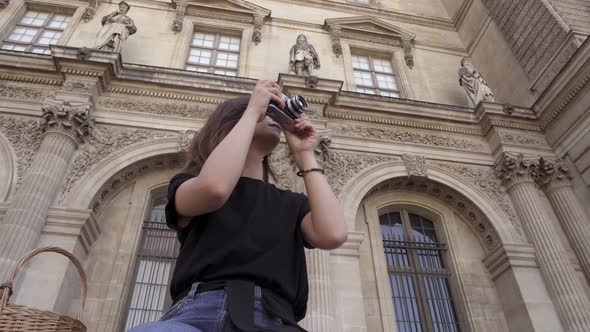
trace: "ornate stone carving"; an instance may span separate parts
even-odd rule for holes
[[[508,188],[517,183],[523,181],[534,180],[534,174],[538,166],[538,161],[534,159],[525,159],[522,154],[516,155],[505,153],[495,165],[495,174],[502,182]]]
[[[169,169],[177,169],[181,167],[183,162],[178,156],[172,155],[166,155],[164,156],[159,156],[140,161],[125,168],[118,172],[112,177],[100,188],[90,205],[94,213],[98,215],[105,202],[127,185],[133,182],[140,177],[158,171]]]
[[[290,65],[291,73],[301,76],[311,76],[314,69],[320,69],[320,64],[319,57],[313,45],[309,44],[305,35],[302,34],[297,37],[296,44],[293,45],[290,51],[289,63]]]
[[[319,80],[317,76],[313,75],[310,75],[305,77],[305,83],[306,87],[311,88],[315,88],[318,86],[319,82]]]
[[[518,234],[522,236],[522,228],[517,220],[514,208],[510,199],[506,193],[501,181],[497,177],[493,168],[487,168],[471,167],[450,163],[440,162],[436,162],[433,164],[447,170],[461,178],[467,183],[472,185],[492,201],[503,211],[507,214],[511,223],[516,230]]]
[[[451,188],[447,186],[424,179],[395,178],[384,182],[373,188],[367,195],[368,196],[377,192],[404,191],[416,192],[425,194],[441,202],[450,207],[465,219],[485,248],[491,250],[497,247],[501,244],[497,233],[489,220],[481,210],[465,196]]]
[[[102,18],[102,27],[97,36],[97,43],[95,48],[102,50],[120,53],[123,45],[129,36],[134,34],[138,31],[133,21],[127,14],[131,6],[124,1],[119,2],[119,10],[107,15]]]
[[[17,168],[18,180],[17,187],[19,186],[26,171],[31,164],[32,161],[42,142],[42,133],[40,121],[13,117],[0,116],[0,130],[7,138],[15,151],[17,158]]]
[[[404,39],[402,39],[402,46],[404,54],[404,59],[406,63],[407,66],[411,69],[412,69],[414,65],[413,48],[412,46],[414,42],[414,40]]]
[[[461,60],[461,68],[458,69],[459,82],[464,89],[475,107],[482,101],[494,102],[494,96],[487,84],[487,83],[480,74],[473,66],[471,62],[471,59],[466,57]]]
[[[315,154],[318,161],[323,168],[326,162],[330,159],[330,146],[332,142],[331,137],[331,130],[318,130],[318,137],[319,135],[318,141],[314,149]]]
[[[98,0],[89,0],[89,4],[82,16],[82,20],[86,23],[87,23],[93,19],[96,13],[96,10],[98,6]]]
[[[347,137],[355,137],[377,139],[398,142],[419,144],[475,151],[485,151],[486,149],[483,144],[478,143],[471,140],[448,136],[444,135],[440,135],[421,133],[414,131],[410,131],[395,129],[366,127],[354,125],[339,125],[332,128],[334,135],[341,135]]]
[[[324,163],[324,166],[328,180],[336,195],[340,195],[342,189],[351,178],[363,170],[369,167],[380,163],[398,159],[395,157],[382,155],[360,154],[343,152],[332,150],[328,153],[328,157]]]
[[[332,50],[335,55],[336,55],[337,59],[342,53],[343,52],[341,44],[341,38],[342,32],[340,27],[334,26],[330,26],[330,34],[332,42]]]
[[[179,145],[180,143],[180,150],[183,151],[187,151],[194,136],[197,132],[198,131],[192,130],[181,130],[179,136],[180,140]]]
[[[176,14],[175,19],[172,25],[172,31],[177,34],[181,32],[183,28],[183,22],[186,14],[187,4],[181,3],[176,3]]]
[[[102,108],[106,108],[115,110],[146,113],[165,115],[169,115],[192,118],[207,118],[212,111],[212,108],[206,108],[201,105],[185,103],[173,103],[151,102],[136,100],[128,100],[109,98],[101,98],[98,105]]]
[[[535,146],[546,147],[547,143],[543,136],[537,136],[525,135],[522,133],[515,133],[500,131],[498,131],[498,135],[503,143],[507,143],[514,144]]]
[[[92,170],[93,166],[100,162],[113,153],[121,149],[134,144],[154,139],[173,136],[171,134],[154,131],[138,129],[133,130],[114,128],[100,125],[95,128],[93,135],[79,150],[66,183],[64,191],[60,199],[61,202],[67,193],[69,193],[79,179]]]
[[[91,93],[94,88],[97,84],[94,82],[85,81],[81,80],[67,79],[62,86],[64,90],[71,91],[87,93]]]
[[[281,143],[275,149],[271,155],[269,160],[271,169],[275,175],[274,182],[277,187],[290,190],[293,190],[295,173],[296,167],[292,158],[291,152],[287,145],[288,144]]]
[[[505,104],[503,107],[502,111],[507,114],[510,115],[514,112],[515,108],[510,104]]]
[[[407,169],[410,176],[427,177],[427,161],[426,157],[422,156],[413,155],[407,154],[402,154],[402,158],[404,161]]]
[[[0,0],[0,10],[5,8],[6,7],[10,4],[10,0]]]
[[[90,117],[90,112],[93,107],[91,103],[73,103],[69,101],[60,101],[47,98],[42,105],[42,114],[43,120],[41,125],[44,131],[57,130],[69,134],[80,143],[84,142],[85,137],[90,135],[94,126],[94,122]]]
[[[54,95],[53,92],[44,91],[30,88],[26,87],[16,86],[9,86],[0,84],[0,97],[4,97],[30,101],[41,101]]]
[[[91,56],[92,50],[86,47],[82,47],[84,48],[80,48],[78,51],[77,57],[82,60],[86,60]]]
[[[262,28],[263,24],[264,16],[259,15],[255,15],[254,18],[254,29],[252,35],[252,40],[257,46],[262,40]]]
[[[540,186],[545,188],[549,187],[554,188],[564,185],[570,185],[570,181],[571,177],[568,166],[560,159],[554,160],[550,160],[540,157],[535,170],[534,171],[535,180]]]

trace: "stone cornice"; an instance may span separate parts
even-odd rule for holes
[[[534,248],[530,245],[514,244],[505,244],[504,246],[500,246],[495,250],[491,252],[483,259],[483,263],[491,274],[493,280],[494,280],[503,274],[502,273],[512,267],[524,267],[537,268],[536,256]]]
[[[348,233],[348,238],[346,242],[340,247],[330,252],[331,255],[340,256],[347,256],[360,257],[360,247],[364,239],[364,233],[360,232],[350,231]]]
[[[95,101],[105,94],[128,95],[183,101],[214,105],[228,98],[250,93],[256,84],[256,79],[227,77],[217,75],[191,72],[186,70],[131,64],[122,64],[120,54],[94,50],[85,50],[80,48],[52,45],[53,57],[41,58],[24,54],[9,54],[0,52],[0,57],[5,56],[11,57],[10,64],[24,64],[31,63],[31,67],[19,65],[18,70],[5,66],[0,70],[0,78],[22,82],[28,82],[53,86],[61,83],[63,89],[68,90],[73,83],[79,85],[86,82],[94,82],[98,89]],[[342,81],[319,78],[317,88],[306,88],[304,77],[280,73],[279,80],[287,94],[303,94],[314,108],[322,111],[314,114],[316,120],[336,119],[431,130],[478,136],[485,136],[492,125],[527,131],[539,131],[534,114],[525,108],[511,107],[507,112],[503,104],[483,103],[475,112],[469,108],[411,100],[374,96],[347,91],[342,91]],[[35,76],[35,69],[40,66],[46,69]],[[82,53],[85,60],[79,58]]]
[[[94,214],[90,209],[75,209],[59,207],[53,207],[49,209],[47,219],[42,233],[70,236],[77,238],[80,241],[85,252],[88,253],[93,242],[97,239],[101,232],[101,231]]]
[[[541,124],[540,125],[543,130],[547,129],[551,124],[570,104],[588,84],[590,81],[590,39],[587,39],[578,50],[574,56],[561,71],[560,74],[544,92],[533,106],[533,109],[539,116]]]
[[[300,5],[307,5],[326,9],[339,11],[356,15],[368,15],[386,20],[400,22],[441,29],[455,31],[455,26],[451,20],[444,18],[425,16],[405,13],[380,6],[379,7],[350,3],[345,3],[332,1],[318,0],[307,0],[303,1],[299,0],[284,0],[283,2],[292,3]]]

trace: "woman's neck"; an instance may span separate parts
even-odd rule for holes
[[[244,177],[252,178],[256,179],[263,180],[263,162],[264,154],[255,150],[251,149],[248,153],[243,170],[242,175]]]

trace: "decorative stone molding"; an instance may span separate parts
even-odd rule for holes
[[[509,190],[513,185],[523,181],[533,181],[535,172],[538,167],[538,159],[525,158],[522,154],[515,155],[510,153],[504,153],[495,164],[495,174]]]
[[[506,213],[513,227],[522,238],[523,233],[522,228],[516,217],[515,211],[511,201],[502,185],[502,183],[495,174],[494,169],[490,168],[471,167],[452,163],[440,162],[434,162],[433,165],[448,171],[464,180],[486,196],[497,205],[500,209]]]
[[[7,138],[15,151],[17,158],[17,171],[18,177],[17,188],[19,187],[22,181],[24,174],[31,164],[33,159],[41,144],[42,140],[42,131],[40,121],[14,117],[0,116],[0,130]]]
[[[471,140],[454,137],[416,132],[417,131],[411,131],[396,129],[384,128],[366,127],[355,125],[339,125],[330,128],[333,130],[334,135],[349,137],[367,138],[407,143],[420,144],[432,146],[474,151],[485,151],[486,149],[483,144],[478,143]]]
[[[532,246],[528,245],[505,244],[504,246],[500,246],[491,252],[484,258],[483,262],[490,273],[493,281],[500,276],[507,270],[512,267],[525,267],[538,268],[535,251]]]
[[[91,103],[73,103],[69,101],[64,101],[47,98],[43,101],[42,108],[42,114],[43,120],[41,124],[43,131],[58,131],[66,134],[70,136],[79,143],[83,143],[86,137],[90,135],[94,126],[94,121],[90,117],[90,112],[93,106]]]
[[[134,182],[140,177],[155,172],[168,169],[176,169],[182,166],[182,160],[176,156],[164,155],[146,159],[126,167],[118,172],[113,176],[104,184],[100,188],[90,204],[90,207],[98,217],[105,203],[113,196],[127,185]]]
[[[406,63],[407,66],[411,69],[412,69],[414,65],[413,48],[414,40],[412,39],[402,39],[402,46],[404,54],[404,59]]]
[[[381,155],[361,154],[342,152],[335,150],[331,150],[326,161],[324,162],[324,166],[328,180],[335,194],[339,196],[347,182],[358,173],[367,168],[376,164],[393,160],[398,159],[397,157]]]
[[[81,210],[67,209],[59,207],[53,207],[48,210],[47,220],[43,229],[43,233],[48,234],[55,234],[59,236],[71,236],[77,238],[81,244],[85,254],[89,253],[91,245],[97,239],[101,232],[99,225],[96,220],[95,215],[91,210]]]
[[[423,177],[427,177],[427,161],[426,157],[422,156],[413,155],[407,154],[402,154],[402,158],[404,161],[409,174],[409,176]]]
[[[65,195],[69,193],[75,185],[84,175],[92,170],[93,166],[113,153],[125,147],[138,143],[159,138],[170,137],[172,134],[140,129],[131,130],[129,129],[121,129],[98,125],[95,129],[91,138],[79,150],[68,177],[65,183],[65,187],[59,201],[63,202]]]
[[[319,138],[316,146],[314,150],[316,157],[322,166],[329,160],[330,156],[329,157],[330,151],[330,146],[332,142],[331,135],[331,131],[326,129],[322,130],[318,130],[318,134]]]
[[[88,6],[85,10],[82,16],[82,18],[83,22],[87,23],[91,21],[94,17],[96,13],[96,11],[100,3],[99,0],[89,0],[89,4]]]
[[[140,89],[121,87],[112,86],[108,88],[107,92],[128,95],[133,95],[145,97],[151,97],[169,99],[202,103],[207,104],[214,104],[216,105],[223,102],[225,99],[204,96],[200,96],[179,94],[167,92],[146,90]],[[253,86],[245,86],[241,88],[251,91]]]
[[[254,17],[254,27],[252,35],[252,40],[256,46],[257,45],[262,41],[262,28],[264,20],[264,16],[262,15],[256,14]]]
[[[317,76],[313,75],[310,75],[305,77],[305,83],[306,87],[311,88],[315,88],[318,86],[319,82],[319,80]]]
[[[77,57],[82,60],[88,60],[90,57],[92,53],[92,50],[86,47],[81,47],[78,52]]]
[[[0,10],[5,8],[10,4],[10,0],[0,0]]]
[[[62,83],[61,78],[55,78],[53,79],[48,77],[30,76],[22,75],[15,73],[0,73],[0,80],[7,81],[19,82],[39,84],[48,85],[61,85]],[[0,83],[0,90],[5,86]]]
[[[335,54],[337,58],[343,53],[341,42],[341,38],[342,34],[341,28],[337,26],[330,26],[329,29],[330,34],[332,42],[332,50],[334,54]]]
[[[188,4],[180,2],[176,2],[178,3],[175,3],[176,9],[176,15],[172,25],[172,31],[176,34],[180,33],[183,29],[183,23],[186,13],[187,5]]]
[[[347,241],[343,245],[338,248],[334,250],[330,251],[330,255],[339,256],[343,256],[360,257],[360,247],[364,239],[364,233],[361,232],[349,231]]]
[[[72,79],[68,77],[62,86],[63,90],[74,92],[88,93],[92,93],[93,90],[96,86],[96,82],[92,82],[88,81]]]
[[[0,83],[0,97],[4,97],[28,101],[41,101],[47,98],[54,96],[54,92],[39,90],[27,87],[19,86],[8,86]]]
[[[549,147],[544,137],[540,135],[529,135],[522,133],[517,133],[502,131],[497,131],[498,136],[502,143],[514,144],[531,146],[540,147]]]
[[[342,53],[341,38],[364,41],[369,40],[376,43],[403,48],[405,62],[411,69],[414,65],[414,60],[412,52],[414,47],[415,34],[388,23],[372,16],[355,16],[357,17],[334,18],[325,20],[324,27],[331,35],[333,52],[337,57]]]
[[[196,104],[178,103],[168,103],[152,101],[147,101],[126,99],[104,98],[100,98],[98,104],[101,109],[104,108],[119,111],[124,111],[164,115],[181,116],[179,117],[204,119],[208,117],[213,109],[213,108]]]
[[[566,185],[570,185],[570,181],[571,177],[568,166],[560,159],[554,160],[550,160],[540,157],[534,171],[535,181],[543,188],[549,188],[554,189],[558,187]]]
[[[181,130],[179,134],[179,147],[181,151],[187,151],[192,141],[194,136],[197,132],[198,131],[192,130]]]
[[[395,178],[380,183],[367,193],[367,197],[379,192],[404,191],[416,192],[425,194],[443,203],[447,206],[451,208],[465,219],[483,245],[487,250],[491,250],[501,245],[499,236],[489,220],[481,210],[465,196],[451,188],[441,184],[422,178]]]

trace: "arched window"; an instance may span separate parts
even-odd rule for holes
[[[383,214],[379,217],[390,285],[392,291],[394,308],[399,332],[445,331],[458,332],[460,328],[448,281],[449,273],[445,260],[446,245],[440,242],[434,224],[431,220],[404,210],[400,210]]]
[[[141,238],[136,261],[135,273],[131,287],[128,311],[126,321],[124,325],[124,332],[142,323],[158,320],[165,309],[171,305],[171,299],[169,295],[169,286],[179,248],[179,243],[176,238],[176,233],[166,226],[164,210],[166,198],[160,198],[153,201],[147,219],[143,222]]]

